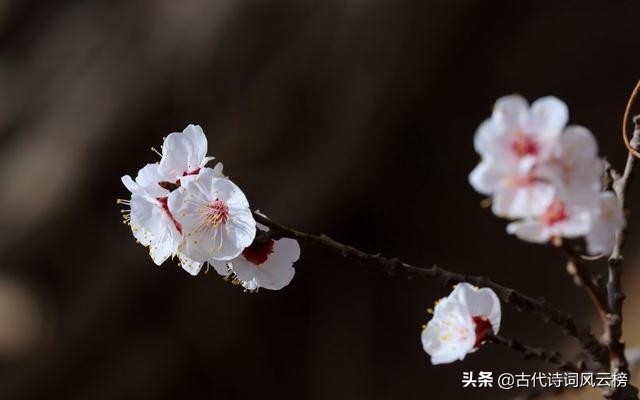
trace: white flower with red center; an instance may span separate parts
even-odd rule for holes
[[[466,283],[459,283],[449,296],[438,301],[434,309],[432,318],[424,328],[421,337],[423,348],[431,357],[432,365],[450,363],[457,360],[463,360],[467,354],[476,351],[486,340],[488,334],[497,334],[499,330],[501,321],[501,306],[497,295],[489,288],[478,288]]]
[[[201,127],[198,125],[189,124],[182,132],[176,132],[172,133],[165,138],[162,147],[162,157],[160,163],[160,170],[163,175],[170,177],[171,182],[179,181],[181,177],[191,175],[197,174],[213,157],[206,156],[208,146],[206,137]]]
[[[536,243],[545,243],[555,239],[563,238],[576,238],[586,235],[591,230],[591,215],[589,209],[581,206],[571,205],[561,200],[557,199],[550,203],[539,217],[532,217],[510,223],[507,227],[507,232],[514,235],[523,240]]]
[[[492,208],[494,213],[499,216],[514,218],[524,217],[539,214],[556,193],[552,184],[536,175],[538,164],[548,156],[561,133],[568,119],[568,111],[566,105],[556,97],[545,97],[537,100],[530,106],[521,96],[513,95],[500,98],[496,103],[491,118],[483,122],[476,132],[474,140],[475,148],[483,160],[472,172],[469,178],[471,185],[479,192],[493,197]]]
[[[229,273],[234,274],[234,281],[242,285],[246,290],[253,291],[262,288],[273,290],[281,289],[290,283],[295,273],[293,265],[300,257],[300,246],[296,240],[285,238],[274,240],[265,233],[270,230],[261,224],[257,224],[260,234],[257,235],[253,243],[242,251],[240,255],[229,262]]]
[[[218,177],[215,171],[205,167],[196,175],[188,175],[181,179],[181,186],[170,194],[168,205],[182,226],[183,240],[179,249],[186,257],[198,263],[218,261],[228,261],[236,257],[247,247],[252,243],[256,233],[256,224],[251,213],[247,199],[241,190],[232,182],[228,179]]]
[[[596,255],[601,254],[606,255],[610,254],[614,247],[616,240],[616,232],[624,228],[626,222],[621,202],[613,192],[607,191],[601,193],[597,200],[597,204],[592,210],[592,228],[586,236],[587,250],[589,254]]]
[[[149,164],[139,171],[135,181],[128,175],[122,177],[122,182],[132,194],[131,200],[119,200],[120,204],[129,205],[129,210],[124,210],[125,220],[131,227],[134,237],[143,245],[149,247],[150,254],[153,260],[157,265],[161,265],[165,260],[176,253],[181,240],[181,225],[174,217],[168,207],[168,197],[170,192],[158,184],[167,178],[160,173],[158,164]]]

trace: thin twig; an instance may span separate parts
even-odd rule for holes
[[[535,348],[524,344],[514,339],[508,339],[498,335],[488,335],[487,340],[491,342],[504,346],[522,354],[525,359],[536,359],[556,365],[560,371],[575,372],[581,372],[585,370],[584,365],[580,365],[566,360],[559,352],[546,350],[541,348]]]
[[[609,348],[610,358],[610,369],[612,373],[616,372],[629,373],[629,366],[624,353],[625,345],[622,339],[622,308],[625,297],[622,288],[622,251],[626,237],[624,229],[620,229],[616,235],[616,244],[611,255],[608,260],[609,277],[607,285],[608,299],[608,312],[605,326],[604,343]],[[630,151],[624,171],[621,177],[613,183],[613,189],[625,209],[629,200],[628,195],[634,168],[636,164],[636,152]],[[629,385],[622,388],[613,388],[607,394],[608,398],[617,400],[638,398],[638,390],[633,386]],[[634,121],[635,127],[632,139],[629,144],[634,151],[640,148],[640,116],[635,116]],[[640,81],[634,92],[634,96],[640,86]]]
[[[567,267],[567,271],[572,278],[574,282],[578,287],[582,287],[587,293],[602,319],[605,320],[608,313],[608,307],[606,289],[595,282],[591,274],[584,266],[579,253],[569,246],[563,243],[561,247],[568,259]]]
[[[626,105],[625,110],[622,121],[622,135],[624,143],[627,148],[628,152],[635,157],[640,158],[640,152],[638,152],[637,146],[633,146],[628,137],[627,130],[628,121],[631,108],[640,89],[640,81],[638,81],[631,94],[628,100]]]
[[[370,254],[353,247],[338,242],[325,235],[318,236],[298,231],[281,225],[257,213],[253,212],[256,221],[270,228],[269,235],[275,239],[284,237],[298,240],[320,248],[345,258],[375,266],[380,270],[392,274],[400,273],[404,276],[441,279],[445,284],[453,284],[461,282],[467,282],[479,287],[487,287],[492,289],[501,299],[505,303],[510,304],[521,310],[532,311],[541,315],[545,322],[553,322],[562,328],[563,332],[578,339],[583,349],[598,363],[608,363],[607,349],[593,335],[588,327],[580,327],[571,317],[548,305],[544,298],[537,299],[523,294],[513,289],[501,285],[481,276],[474,276],[451,272],[435,265],[429,268],[421,268],[403,262],[396,258],[392,259],[376,254]]]

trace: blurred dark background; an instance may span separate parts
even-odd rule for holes
[[[487,346],[461,363],[432,367],[420,344],[421,325],[429,319],[426,309],[450,290],[439,282],[415,281],[387,276],[305,246],[293,283],[282,291],[248,294],[211,273],[193,278],[171,261],[157,268],[121,221],[115,199],[129,196],[119,179],[158,159],[149,149],[160,145],[163,137],[192,123],[201,124],[209,138],[209,153],[225,164],[225,172],[244,189],[252,205],[282,223],[425,266],[435,263],[466,273],[484,275],[550,301],[589,323],[588,298],[567,279],[561,255],[552,248],[526,244],[504,234],[505,223],[480,207],[481,197],[467,184],[467,176],[478,160],[472,145],[474,131],[499,96],[517,92],[531,100],[552,93],[569,103],[572,122],[590,127],[613,164],[622,169],[625,153],[618,131],[627,96],[640,75],[638,1],[580,1],[286,0],[162,0],[108,1],[0,0],[0,217],[0,399],[167,399],[190,398],[245,399],[507,399],[515,393],[496,389],[461,389],[462,371],[527,372],[547,370],[503,348]],[[568,357],[577,353],[575,343],[535,316],[504,307],[502,334],[536,345],[564,348]],[[633,292],[634,276],[626,273],[627,292]],[[638,341],[630,327],[627,342]],[[636,316],[627,312],[627,324]]]

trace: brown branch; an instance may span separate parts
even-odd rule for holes
[[[559,352],[546,350],[541,348],[536,348],[523,344],[520,342],[513,339],[508,339],[498,335],[488,335],[487,340],[493,343],[499,344],[517,352],[521,353],[526,360],[531,359],[536,359],[556,365],[560,371],[575,372],[581,372],[587,370],[583,363],[578,364],[565,360]]]
[[[564,242],[561,247],[568,259],[566,270],[572,278],[575,284],[579,287],[583,288],[587,293],[599,314],[602,319],[605,320],[608,313],[608,302],[606,289],[596,282],[591,274],[584,266],[579,253]]]
[[[281,225],[255,212],[254,217],[256,221],[270,228],[269,236],[275,239],[283,237],[294,239],[317,247],[342,257],[373,266],[382,271],[391,274],[399,274],[411,278],[415,277],[440,279],[446,284],[453,284],[461,282],[467,282],[479,287],[487,287],[492,289],[504,303],[511,304],[519,310],[523,310],[535,312],[542,316],[545,322],[552,322],[561,327],[564,333],[578,339],[583,349],[598,363],[608,363],[607,349],[593,335],[588,327],[579,327],[571,317],[548,305],[545,299],[541,298],[537,299],[523,294],[513,289],[503,286],[484,277],[451,272],[435,265],[429,268],[421,268],[403,262],[396,258],[392,259],[376,254],[370,254],[353,247],[338,242],[325,235],[318,236],[298,231]],[[262,240],[260,236],[257,240]]]
[[[605,324],[604,344],[609,348],[610,358],[610,372],[620,372],[629,374],[629,366],[624,353],[625,345],[622,339],[622,308],[625,297],[622,288],[622,251],[625,241],[626,232],[622,229],[616,233],[616,243],[612,253],[608,260],[609,279],[607,284],[608,300],[608,312]],[[630,151],[628,155],[626,164],[623,174],[613,184],[613,189],[625,210],[629,199],[629,189],[635,165],[637,161],[634,152]],[[629,385],[623,388],[614,388],[607,393],[607,398],[619,400],[626,399],[638,399],[638,389]],[[634,121],[635,127],[632,138],[629,144],[634,151],[640,149],[640,116],[635,116]]]

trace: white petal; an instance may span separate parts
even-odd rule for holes
[[[165,221],[163,218],[163,211],[160,205],[156,200],[152,199],[145,195],[134,193],[132,196],[130,204],[131,208],[131,222],[132,226],[140,227],[144,231],[148,232],[151,237],[156,237],[162,234],[165,230]]]
[[[239,248],[238,254],[252,243],[256,234],[256,223],[250,210],[247,205],[247,208],[229,207],[230,217],[225,227],[228,233],[229,240],[233,243],[233,245]]]
[[[212,157],[206,157],[207,145],[207,140],[200,126],[196,125],[189,125],[181,132],[175,132],[168,135],[163,144],[162,149],[162,158],[159,165],[162,173],[170,176],[172,181],[179,179],[186,173],[190,173],[204,166]]]
[[[227,262],[224,262],[212,260],[209,263],[214,269],[218,274],[225,277],[230,275],[230,271]]]
[[[157,198],[167,196],[170,192],[159,185],[160,181],[171,181],[171,179],[160,172],[158,164],[148,164],[140,170],[136,178],[136,182],[150,197]]]
[[[213,168],[213,173],[215,177],[221,178],[225,178],[224,174],[223,173],[223,164],[220,162],[218,162]],[[207,162],[212,159],[214,158],[212,157],[207,157]]]
[[[492,115],[492,119],[493,119],[509,128],[517,128],[521,127],[526,123],[528,114],[528,102],[522,97],[518,95],[509,95],[500,98],[496,101]]]
[[[183,254],[178,254],[179,259],[181,267],[191,275],[196,277],[201,270],[203,263],[197,262],[187,257]]]
[[[248,209],[249,204],[247,199],[241,189],[230,180],[226,178],[214,178],[213,183],[213,191],[216,193],[217,197],[226,202],[230,208]]]
[[[149,251],[152,259],[156,265],[160,265],[170,257],[174,254],[177,248],[177,244],[178,242],[175,237],[167,236],[151,243],[149,247]]]
[[[555,186],[541,182],[531,184],[527,186],[505,188],[495,193],[492,205],[492,211],[498,216],[509,218],[517,218],[535,216],[540,215],[554,198],[556,193]]]
[[[484,157],[500,157],[504,151],[507,144],[508,131],[505,125],[492,118],[484,121],[478,128],[474,136],[474,146],[477,153]]]
[[[549,241],[551,237],[550,233],[537,219],[527,219],[510,223],[507,227],[507,232],[514,235],[523,240],[536,243],[544,243]]]
[[[568,126],[560,136],[557,143],[558,147],[561,151],[563,159],[568,160],[572,163],[580,162],[580,160],[584,160],[587,162],[591,162],[597,157],[598,149],[597,143],[591,132],[585,127],[573,125],[575,126]]]
[[[531,106],[529,113],[529,119],[527,123],[527,130],[531,132],[535,132],[537,136],[546,141],[553,142],[561,133],[568,120],[568,109],[565,103],[557,98],[552,96],[548,96],[536,100]]]
[[[489,319],[494,333],[498,333],[501,321],[501,306],[500,301],[494,291],[489,288],[477,288],[470,284],[464,282],[457,285],[448,297],[453,299],[465,306],[472,317],[477,316],[483,316]]]
[[[538,166],[535,173],[542,179],[552,183],[557,189],[557,197],[561,199],[569,205],[574,206],[590,207],[595,205],[598,195],[601,190],[601,179],[604,169],[604,160],[595,158],[588,162],[582,162],[570,164],[566,162],[564,157],[560,157]]]
[[[471,349],[465,349],[461,347],[455,348],[448,348],[442,345],[440,338],[440,332],[445,329],[440,322],[436,320],[431,320],[423,330],[421,336],[421,340],[423,345],[423,349],[431,356],[431,364],[436,365],[450,363],[458,360],[462,360]]]
[[[126,175],[120,178],[125,187],[132,193],[136,192],[136,191],[140,190],[139,185],[128,175]]]
[[[612,230],[607,227],[594,227],[587,235],[585,238],[587,245],[587,252],[591,255],[597,255],[602,254],[607,255],[612,252],[616,242],[616,231]]]
[[[562,196],[569,204],[585,206],[594,206],[597,200],[598,194],[601,190],[601,179],[604,169],[604,162],[597,157],[597,145],[592,133],[585,128],[577,126],[567,128],[561,136],[553,152],[553,156],[548,164],[547,169],[556,169],[560,179],[556,181]]]
[[[231,263],[231,267],[237,278],[244,283],[246,288],[253,290],[260,287],[272,290],[278,290],[288,285],[291,281],[295,273],[293,263],[298,260],[300,253],[300,248],[298,242],[289,238],[284,238],[274,242],[273,251],[264,263],[257,265],[249,261],[242,255],[235,259]]]
[[[253,240],[253,238],[246,235],[242,231],[239,235],[233,228],[225,229],[222,226],[214,235],[210,241],[204,240],[203,248],[208,258],[209,259],[217,261],[229,261],[240,255],[240,254],[246,247],[250,245]],[[228,222],[225,227],[229,227],[230,223]]]
[[[154,238],[156,234],[160,232],[162,228],[159,225],[162,215],[162,210],[158,205],[156,201],[142,194],[134,193],[131,198],[130,205],[131,210],[130,217],[130,223],[133,235],[143,246],[148,246]]]
[[[159,165],[162,172],[171,178],[171,182],[181,178],[188,167],[188,159],[189,155],[182,133],[174,132],[167,136],[162,146],[162,157]]]
[[[502,180],[504,176],[502,171],[497,168],[498,167],[497,163],[489,159],[485,159],[479,164],[474,169],[469,176],[469,181],[472,187],[478,192],[486,195],[490,195],[500,188]]]
[[[589,213],[586,209],[582,209],[578,207],[571,207],[569,210],[570,215],[568,220],[558,223],[559,232],[562,237],[571,238],[576,238],[587,234],[591,228],[591,217]]]
[[[187,147],[188,154],[186,171],[187,171],[202,167],[207,163],[206,154],[208,145],[206,136],[200,126],[191,124],[186,127],[183,131],[185,138],[188,142]]]
[[[189,186],[182,182],[181,187],[171,192],[168,197],[167,204],[169,209],[181,225],[184,231],[189,231],[196,228],[199,222],[194,204],[195,202],[193,198],[193,191],[189,190]]]
[[[474,350],[475,339],[475,327],[471,317],[464,307],[454,300],[446,298],[440,301],[435,307],[433,317],[422,332],[421,338],[424,350],[430,355],[432,364],[450,363],[456,360],[462,360],[466,355]]]
[[[130,204],[131,209],[130,218],[130,224],[134,235],[139,242],[144,245],[149,247],[150,254],[154,262],[159,265],[176,252],[181,240],[181,236],[170,216],[163,209],[158,201],[146,195],[142,195],[138,193],[133,193]]]

